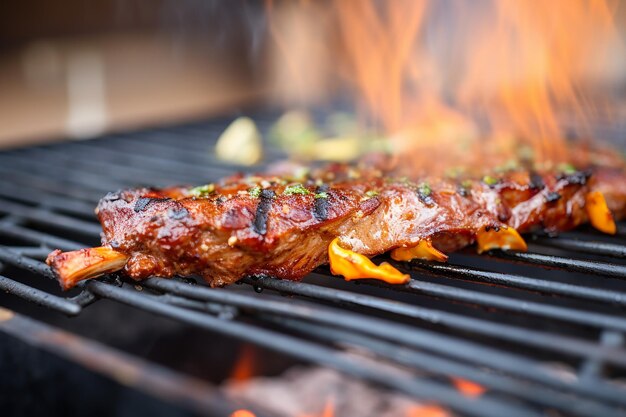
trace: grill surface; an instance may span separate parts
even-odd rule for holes
[[[345,283],[323,267],[300,283],[276,280],[270,277],[245,278],[241,285],[215,290],[183,279],[165,280],[151,278],[137,286],[114,277],[83,283],[77,291],[65,295],[24,276],[53,277],[43,260],[53,248],[68,250],[99,244],[100,227],[92,213],[98,199],[111,190],[142,185],[158,186],[205,183],[231,173],[236,169],[215,159],[211,149],[228,120],[215,120],[196,124],[113,135],[89,141],[48,145],[0,152],[0,289],[69,316],[77,316],[98,299],[109,299],[195,326],[250,342],[314,364],[329,366],[387,388],[440,404],[462,415],[486,417],[546,415],[609,416],[626,415],[626,392],[621,381],[626,367],[626,349],[624,345],[626,294],[626,245],[623,225],[617,237],[607,238],[585,228],[555,239],[540,237],[530,240],[530,251],[525,254],[493,254],[479,257],[470,251],[452,255],[448,264],[394,264],[413,276],[409,284],[394,287],[378,282]],[[467,398],[452,387],[449,376],[467,379],[485,386],[487,393],[478,398]],[[258,117],[260,129],[267,129],[271,117]],[[282,156],[270,148],[266,164]]]

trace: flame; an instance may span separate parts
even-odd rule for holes
[[[244,409],[240,409],[235,411],[229,416],[232,417],[256,417],[255,414],[248,410]]]
[[[333,417],[334,415],[335,406],[334,405],[334,401],[330,398],[326,403],[322,413],[320,417]]]
[[[253,346],[245,344],[241,348],[238,359],[231,373],[230,379],[236,383],[245,382],[255,375],[256,352]]]
[[[418,162],[435,168],[460,162],[465,165],[485,166],[485,160],[494,157],[493,165],[504,162],[494,156],[505,154],[504,161],[521,145],[531,148],[535,163],[555,164],[569,159],[561,119],[564,112],[582,129],[577,133],[584,137],[587,116],[593,109],[591,97],[598,80],[623,75],[615,56],[624,52],[614,21],[617,2],[613,0],[556,0],[547,2],[492,0],[488,2],[417,0],[403,2],[366,0],[357,2],[331,0],[331,7],[312,6],[317,2],[303,1],[295,3],[319,25],[298,25],[302,32],[295,36],[290,25],[283,32],[270,21],[270,30],[283,59],[281,68],[300,77],[300,88],[313,85],[317,92],[319,84],[310,73],[314,68],[327,73],[334,68],[355,92],[355,103],[366,121],[379,127],[392,141],[400,155],[410,155],[412,167]],[[268,1],[268,15],[279,15]],[[319,53],[321,43],[334,53]],[[308,48],[302,38],[314,45]],[[335,29],[334,37],[327,33]]]
[[[422,405],[418,406],[413,406],[408,409],[407,417],[452,417],[446,410],[439,406],[433,405]]]
[[[468,397],[473,398],[483,395],[486,390],[486,388],[474,382],[464,379],[456,377],[451,378],[452,382],[458,391]]]
[[[581,84],[598,45],[617,37],[613,22],[612,7],[604,0],[560,0],[539,3],[527,1],[492,1],[487,8],[476,7],[478,15],[472,15],[468,2],[451,1],[448,20],[437,20],[437,2],[426,0],[375,3],[366,1],[355,4],[336,0],[335,5],[350,69],[349,73],[370,114],[379,119],[389,133],[413,130],[400,139],[404,148],[416,135],[429,145],[446,135],[445,129],[451,129],[456,141],[461,134],[468,134],[464,115],[478,108],[487,119],[492,141],[512,137],[501,132],[524,138],[532,148],[536,160],[559,162],[567,157],[567,149],[558,116],[558,108],[572,109],[579,122],[584,123],[587,102]],[[439,29],[432,24],[458,24],[467,17],[469,23],[456,32],[446,31],[451,41],[429,47],[427,36],[436,36]],[[476,148],[486,146],[485,138],[470,145]],[[451,46],[450,57],[439,56],[447,46]]]

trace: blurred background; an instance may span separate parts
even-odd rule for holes
[[[28,0],[0,3],[0,146],[22,144],[47,138],[72,137],[90,137],[106,131],[173,122],[208,116],[242,106],[256,98],[263,89],[262,68],[253,65],[255,45],[263,7],[261,2],[232,1],[224,2],[211,1],[141,0],[65,0],[52,3],[42,0]]]
[[[261,105],[304,106],[354,94],[354,109],[364,109],[388,131],[405,127],[407,118],[414,122],[417,108],[422,121],[434,118],[454,121],[442,108],[452,102],[461,109],[492,101],[529,126],[529,113],[544,112],[535,105],[544,92],[575,108],[588,99],[579,94],[579,85],[591,84],[596,108],[622,109],[619,98],[626,92],[626,63],[623,45],[626,34],[626,8],[623,1],[554,1],[540,7],[530,1],[508,2],[446,0],[439,2],[419,1],[399,2],[397,7],[385,2],[296,1],[130,0],[64,0],[52,3],[42,0],[26,0],[0,3],[0,148],[62,138],[88,138],[107,132],[203,118]],[[538,129],[551,134],[548,123],[541,121]],[[552,55],[559,65],[545,64]],[[518,91],[538,92],[531,97]]]

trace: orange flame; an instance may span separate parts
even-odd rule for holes
[[[563,162],[569,158],[560,116],[567,111],[585,135],[586,118],[593,109],[591,97],[598,80],[623,75],[612,56],[624,53],[614,22],[616,0],[556,0],[548,2],[494,0],[487,2],[416,0],[403,2],[366,0],[357,2],[334,0],[326,11],[309,1],[298,2],[303,15],[312,14],[320,25],[306,26],[304,34],[283,33],[270,22],[271,34],[278,44],[286,68],[297,68],[297,74],[317,68],[327,73],[336,68],[354,88],[358,108],[363,109],[368,121],[377,123],[404,154],[421,157],[420,162],[440,167],[443,157],[449,165],[460,161],[465,165],[485,165],[485,155],[509,153],[513,139],[532,148],[535,161],[542,164]],[[300,79],[302,86],[312,86],[314,77],[308,73]],[[322,45],[340,59],[328,59],[329,53],[319,54]],[[310,48],[297,39],[311,39]],[[475,155],[475,161],[467,161],[467,154]],[[336,29],[333,37],[326,32]]]
[[[256,417],[255,414],[248,410],[244,409],[240,409],[235,411],[229,416],[232,417]]]
[[[582,84],[590,70],[589,62],[596,58],[597,48],[605,42],[615,42],[618,37],[614,27],[612,9],[605,0],[558,0],[549,2],[495,1],[474,16],[465,2],[453,1],[446,20],[437,20],[437,2],[426,0],[375,3],[369,1],[350,3],[336,0],[335,5],[350,69],[349,74],[371,114],[380,119],[390,133],[420,126],[428,142],[437,142],[442,134],[441,123],[456,124],[459,115],[449,107],[466,114],[477,108],[486,116],[492,133],[503,131],[522,137],[531,145],[536,161],[560,161],[567,155],[564,136],[559,123],[558,110],[563,107],[573,111],[579,122],[584,123],[587,103]],[[427,36],[436,36],[438,28],[432,25],[452,24],[467,17],[469,23],[457,32],[446,31],[451,40],[429,48]],[[440,57],[447,47],[451,47],[450,57]],[[483,141],[475,146],[485,146]]]
[[[453,377],[451,379],[457,390],[466,396],[471,398],[478,397],[484,394],[486,388],[474,382],[460,378]]]
[[[450,414],[446,410],[441,407],[434,405],[422,405],[418,406],[413,406],[408,409],[407,417],[450,417]]]
[[[231,373],[230,379],[237,383],[246,381],[255,375],[255,371],[256,351],[252,345],[243,345],[236,363]]]

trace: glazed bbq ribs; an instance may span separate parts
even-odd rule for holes
[[[396,262],[417,259],[445,261],[447,254],[477,242],[478,252],[494,249],[526,251],[526,245],[520,234],[539,230],[550,233],[566,231],[588,222],[603,232],[615,233],[615,220],[626,217],[626,172],[620,167],[577,169],[571,166],[538,171],[518,168],[478,178],[428,178],[410,179],[392,176],[382,168],[344,165],[329,165],[303,175],[237,175],[216,183],[192,188],[182,187],[159,190],[143,188],[110,193],[101,200],[96,211],[103,228],[102,246],[65,253],[52,252],[47,261],[57,275],[62,288],[69,289],[82,280],[118,270],[137,281],[151,276],[200,275],[212,286],[226,285],[252,274],[266,274],[285,279],[298,280],[322,264],[330,263],[331,271],[348,279],[372,278],[403,284],[409,277],[389,264],[375,265],[367,258],[388,252]]]

